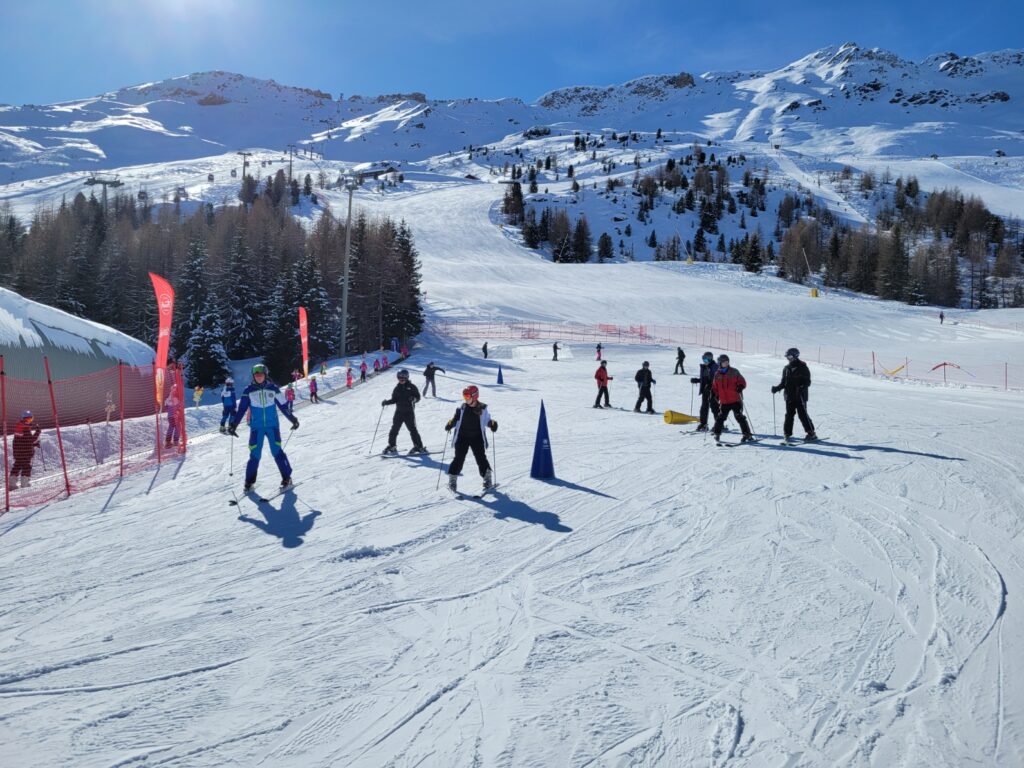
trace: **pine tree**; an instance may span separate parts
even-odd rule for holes
[[[307,252],[294,268],[298,305],[307,308],[307,327],[308,351],[312,361],[328,359],[337,344],[336,317],[332,312],[329,297],[324,285],[321,271],[313,255]],[[297,314],[294,322],[299,323]]]
[[[218,292],[221,303],[221,326],[225,333],[224,342],[228,355],[234,359],[244,359],[261,354],[264,344],[263,301],[255,285],[260,276],[253,271],[254,255],[245,243],[244,232],[239,228],[232,241],[224,277]]]
[[[184,359],[186,380],[193,386],[210,386],[222,381],[228,370],[228,358],[223,343],[224,334],[217,312],[212,308],[208,308],[201,316],[193,329],[186,348]]]
[[[572,260],[578,263],[584,263],[589,262],[592,251],[592,237],[590,228],[587,220],[585,216],[581,215],[578,220],[572,236]]]
[[[754,273],[760,273],[763,263],[763,258],[760,240],[760,232],[754,232],[747,243],[743,263],[746,271]]]
[[[422,329],[424,321],[421,300],[421,276],[419,256],[414,244],[411,230],[403,220],[395,231],[395,246],[402,273],[403,280],[396,304],[393,324],[386,332],[406,341],[418,335]]]
[[[598,239],[598,261],[602,263],[613,258],[613,242],[608,233],[602,233]]]
[[[301,346],[298,325],[298,290],[295,279],[295,271],[289,268],[279,277],[271,298],[271,308],[264,319],[265,323],[264,335],[266,340],[264,360],[270,369],[272,378],[277,382],[286,381],[289,372],[297,367],[301,356]]]
[[[189,243],[187,255],[174,286],[175,293],[174,324],[171,346],[172,354],[175,359],[183,360],[193,332],[208,309],[207,305],[208,297],[206,267],[207,255],[205,244],[197,238],[193,238]]]

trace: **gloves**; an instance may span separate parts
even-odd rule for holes
[[[454,426],[455,422],[453,418],[446,423],[445,427],[445,431],[448,432],[452,430]]]
[[[690,378],[691,384],[698,384],[700,383],[700,379],[698,378]]]
[[[614,380],[614,377],[608,377],[609,382],[610,381]]]
[[[386,407],[388,405],[388,401],[387,400],[383,400],[381,404],[383,406],[381,407]]]
[[[779,386],[772,386],[770,391],[774,394],[778,393],[781,389],[781,387]]]
[[[299,420],[295,418],[292,422],[291,430],[293,431],[298,429],[299,427]]]
[[[488,424],[488,426],[491,430],[492,432],[496,432],[498,426],[497,422],[492,419]]]
[[[237,432],[236,425],[230,423],[226,432],[231,436],[236,438],[239,437]]]

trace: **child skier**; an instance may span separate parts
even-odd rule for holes
[[[368,367],[365,358],[363,358],[360,365],[360,382],[366,382],[367,378],[367,373]]]
[[[41,429],[37,426],[33,426],[34,417],[30,409],[22,412],[22,418],[15,426],[12,445],[14,461],[10,475],[12,488],[18,487],[18,479],[20,475],[20,487],[25,488],[29,487],[31,478],[34,452],[39,443]]]
[[[177,387],[172,387],[164,403],[164,409],[167,415],[167,428],[165,438],[165,447],[169,448],[173,444],[178,444],[181,437],[181,408],[182,404],[177,392]]]
[[[289,382],[285,388],[284,392],[285,396],[287,412],[288,416],[293,415],[295,396],[294,382]]]
[[[222,415],[220,423],[220,432],[227,434],[227,429],[226,424],[234,417],[237,405],[234,379],[231,376],[225,379],[223,388],[220,395],[222,406]]]
[[[454,447],[454,457],[448,469],[448,487],[451,492],[457,492],[457,477],[461,473],[467,453],[472,449],[483,483],[483,490],[493,487],[493,473],[486,456],[487,440],[484,428],[488,428],[494,433],[497,429],[497,422],[491,419],[487,406],[479,401],[479,389],[472,385],[463,389],[464,404],[457,408],[454,415],[445,426],[446,431],[456,430],[452,439]]]
[[[310,398],[311,403],[316,404],[320,403],[318,396],[318,385],[317,380],[315,375],[310,378],[309,388]]]
[[[608,388],[608,382],[615,378],[608,375],[607,370],[607,361],[602,360],[594,376],[596,380],[598,388],[598,393],[593,408],[601,408],[600,402],[603,394],[604,400],[604,407],[610,407]]]
[[[194,406],[198,407],[202,399],[205,389],[200,385],[195,388],[193,394]]]
[[[771,388],[772,394],[783,391],[786,408],[783,431],[785,440],[790,440],[793,428],[794,416],[798,415],[802,426],[806,434],[805,441],[817,441],[813,423],[806,410],[806,405],[811,378],[809,368],[799,357],[799,350],[791,347],[786,353],[788,364],[784,367],[780,383]]]
[[[292,468],[283,450],[277,409],[292,423],[292,431],[299,428],[299,420],[287,412],[285,401],[279,388],[268,379],[266,364],[255,364],[252,369],[252,382],[243,392],[236,415],[231,420],[228,432],[232,437],[238,437],[237,426],[251,408],[250,431],[248,443],[250,454],[247,464],[244,491],[248,492],[253,488],[257,475],[264,439],[266,439],[281,475],[281,488],[285,489],[292,485]]]
[[[640,407],[643,401],[646,400],[647,406],[646,413],[651,414],[655,413],[653,408],[652,391],[652,385],[656,384],[649,366],[649,362],[645,360],[642,364],[642,368],[638,370],[635,376],[635,380],[639,389],[639,395],[634,408],[634,412],[640,412]]]
[[[376,374],[380,372],[381,368],[381,363],[379,358],[375,356],[373,364],[374,373]]]
[[[420,393],[417,387],[409,381],[409,372],[405,369],[400,369],[396,375],[398,383],[393,390],[391,398],[382,401],[382,407],[394,404],[396,408],[391,429],[389,433],[388,443],[382,454],[397,454],[396,442],[399,430],[403,424],[407,426],[413,442],[413,448],[407,453],[411,455],[429,453],[423,444],[415,422],[415,405],[420,399]]]
[[[748,422],[743,413],[742,391],[747,387],[745,380],[738,370],[730,367],[730,361],[727,355],[723,354],[718,357],[718,369],[713,380],[712,389],[720,404],[719,414],[714,423],[713,432],[716,442],[719,441],[722,430],[729,413],[733,413],[742,431],[743,435],[740,442],[748,442],[754,439]]]
[[[718,367],[714,360],[712,352],[707,351],[703,354],[700,369],[700,375],[691,379],[691,384],[698,384],[698,393],[701,398],[698,431],[707,431],[709,410],[716,420],[719,414],[719,404],[716,396],[712,390],[712,386]]]
[[[346,387],[350,389],[353,385],[353,378],[352,369],[347,367],[346,370]]]

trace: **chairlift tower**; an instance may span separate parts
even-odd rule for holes
[[[104,212],[107,208],[107,187],[119,187],[124,184],[117,176],[111,177],[91,176],[84,183],[89,186],[96,185],[102,185],[103,189],[102,197],[102,201]]]

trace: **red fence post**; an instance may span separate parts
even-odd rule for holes
[[[61,437],[59,421],[52,381],[48,362],[48,358],[44,355],[44,364],[51,401],[52,411],[60,456],[64,475],[67,494],[70,498],[71,492],[70,483],[67,469],[66,458]]]
[[[119,472],[120,476],[124,477],[124,407],[123,362],[119,360],[118,365],[119,387],[120,432],[120,443]]]
[[[3,449],[4,471],[5,511],[10,511],[10,495],[9,490],[10,470],[8,456],[8,452],[6,408],[6,374],[4,368],[4,357],[0,354],[0,418],[3,424]]]

